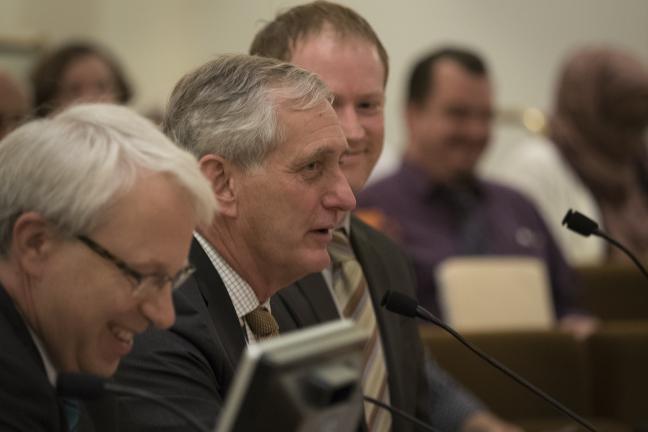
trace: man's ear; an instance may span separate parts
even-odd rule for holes
[[[53,228],[43,216],[36,212],[28,212],[20,215],[13,226],[10,250],[11,259],[20,264],[24,271],[32,275],[40,275],[43,270],[48,257],[51,255],[55,245],[55,234]]]
[[[218,155],[209,154],[202,157],[199,161],[200,168],[203,174],[209,181],[218,205],[218,213],[228,216],[236,216],[237,209],[236,180],[236,174],[238,171],[232,163]]]

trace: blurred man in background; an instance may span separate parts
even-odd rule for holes
[[[418,61],[410,77],[406,115],[409,137],[405,158],[399,171],[369,187],[358,198],[363,208],[377,208],[384,212],[388,220],[396,222],[399,239],[414,261],[418,283],[418,296],[422,304],[436,313],[440,313],[435,280],[435,268],[443,259],[457,255],[519,255],[536,257],[545,263],[549,275],[555,312],[563,327],[583,337],[594,330],[595,321],[578,310],[575,304],[577,284],[574,275],[538,212],[528,199],[509,188],[478,178],[475,169],[490,140],[494,112],[492,87],[485,62],[476,54],[468,50],[449,47],[432,52]]]

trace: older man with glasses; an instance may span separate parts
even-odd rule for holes
[[[192,271],[187,259],[193,229],[197,223],[211,220],[215,209],[214,199],[194,157],[174,145],[149,122],[126,108],[104,105],[87,105],[73,108],[50,119],[36,121],[20,127],[0,142],[0,342],[0,430],[33,432],[85,430],[78,422],[84,408],[76,402],[59,398],[54,389],[58,374],[65,372],[85,372],[107,377],[114,373],[121,358],[131,350],[134,336],[151,326],[166,328],[173,324],[175,316],[170,294]]]
[[[166,285],[170,284],[173,290],[180,286],[194,273],[195,269],[191,264],[187,264],[177,272],[174,276],[158,273],[143,274],[131,267],[125,262],[88,237],[83,235],[78,235],[77,238],[79,240],[100,256],[111,262],[116,266],[128,277],[134,281],[136,287],[133,292],[139,296],[146,296],[163,290]]]

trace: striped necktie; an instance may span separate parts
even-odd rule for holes
[[[342,229],[337,229],[333,235],[333,240],[328,248],[333,264],[333,290],[344,317],[353,319],[360,328],[366,331],[370,336],[363,354],[363,360],[364,366],[362,380],[363,393],[385,403],[389,404],[389,393],[384,353],[382,344],[378,330],[375,313],[365,278],[361,267],[352,249],[348,237]],[[369,431],[383,432],[391,430],[391,417],[387,411],[365,402],[365,420]]]

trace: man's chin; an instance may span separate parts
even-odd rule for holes
[[[330,257],[327,250],[322,253],[318,253],[314,254],[304,266],[303,268],[308,270],[306,274],[310,274],[320,272],[325,269],[329,267],[331,263]]]
[[[452,175],[451,180],[452,184],[459,185],[472,185],[476,180],[475,168],[471,169],[465,169],[459,170]]]
[[[120,360],[95,359],[95,360],[81,366],[81,372],[90,374],[105,378],[109,378],[113,376],[116,372],[119,366]]]

